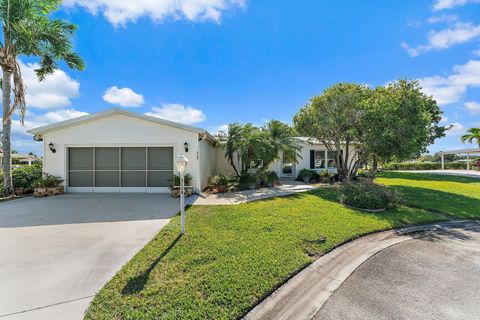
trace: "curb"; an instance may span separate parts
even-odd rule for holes
[[[407,227],[369,234],[346,243],[329,252],[315,261],[285,283],[242,318],[246,320],[266,319],[277,320],[283,319],[311,320],[332,294],[358,267],[375,254],[389,247],[415,238],[419,232],[462,227],[478,226],[479,222],[475,220],[455,220],[442,223],[436,223]]]

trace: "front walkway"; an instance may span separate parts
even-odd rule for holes
[[[401,170],[403,171],[398,171],[401,172],[421,173],[434,174],[445,175],[462,176],[467,177],[480,178],[480,171],[466,170]]]
[[[316,188],[316,186],[292,180],[280,180],[281,185],[271,188],[263,188],[255,190],[248,190],[236,192],[231,192],[215,194],[208,194],[204,197],[197,195],[195,195],[186,199],[186,203],[189,205],[227,205],[238,204],[247,202],[257,200],[281,196],[289,195],[301,192],[305,192]]]

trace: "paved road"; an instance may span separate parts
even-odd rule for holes
[[[372,257],[353,273],[330,298],[317,314],[314,319],[389,319],[480,319],[480,227],[473,227],[468,230],[454,229],[441,233],[429,233],[423,238],[407,241],[384,250]]]
[[[0,204],[0,319],[16,320],[21,319],[49,320],[62,319],[82,319],[84,311],[95,293],[139,250],[167,223],[169,218],[178,211],[178,201],[168,195],[148,194],[70,194],[55,197],[18,199]]]

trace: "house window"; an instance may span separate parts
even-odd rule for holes
[[[337,151],[327,151],[327,164],[329,169],[332,168],[336,168],[336,165],[335,160],[337,155]]]
[[[317,169],[321,169],[325,168],[325,151],[315,151],[315,155],[314,168]]]

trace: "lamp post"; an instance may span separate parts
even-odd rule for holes
[[[188,163],[188,159],[182,154],[181,154],[179,155],[178,155],[175,163],[180,176],[180,201],[181,223],[181,234],[185,234],[185,215],[184,194],[184,176],[186,168]]]

